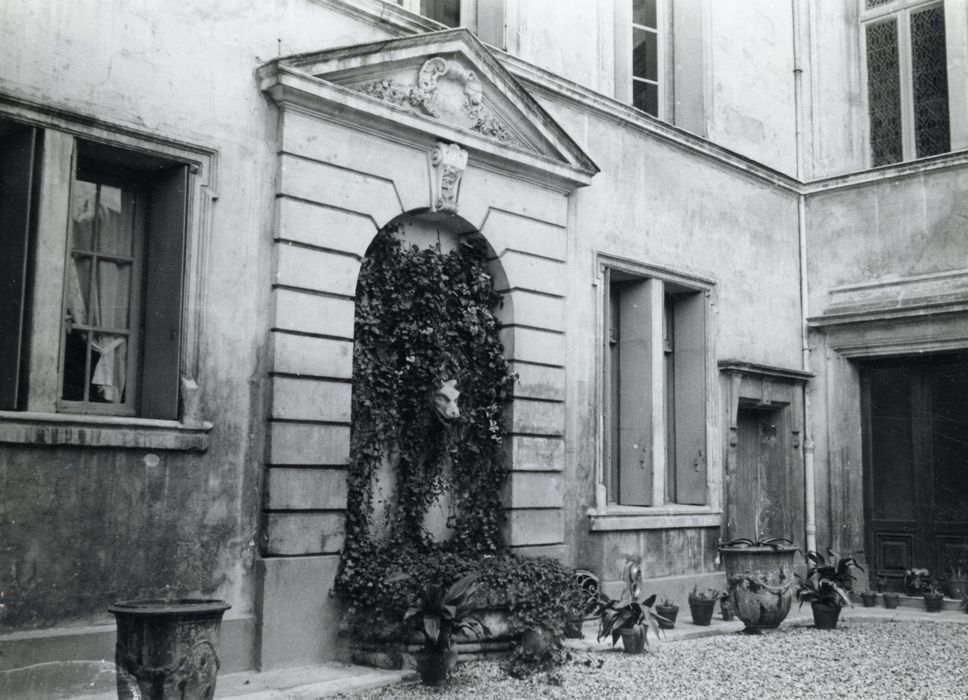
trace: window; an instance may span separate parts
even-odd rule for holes
[[[944,153],[950,150],[947,65],[944,3],[909,0],[863,0],[862,22],[864,30],[870,139],[872,165],[877,166]]]
[[[668,504],[707,505],[706,392],[706,290],[678,280],[645,275],[618,267],[604,268],[605,302],[604,327],[604,481],[608,504],[624,506],[656,506]]]
[[[395,0],[397,5],[449,27],[464,26],[476,34],[481,41],[503,50],[505,46],[505,0]]]
[[[633,0],[632,37],[632,102],[635,107],[653,116],[659,117],[660,88],[659,77],[659,30],[657,0]]]
[[[166,419],[178,419],[182,320],[182,302],[190,166],[170,159],[73,137],[65,133],[0,122],[0,144],[3,184],[0,188],[0,242],[4,290],[0,319],[0,410],[98,414]]]

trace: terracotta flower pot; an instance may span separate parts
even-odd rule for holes
[[[925,604],[926,612],[942,612],[944,596],[940,593],[924,593],[922,594]]]
[[[415,652],[415,656],[417,664],[417,669],[422,681],[425,685],[436,686],[446,681],[457,662],[457,652],[456,648],[451,647],[446,649],[421,649]]]
[[[942,588],[945,596],[953,599],[960,600],[965,598],[968,591],[968,577],[953,576],[949,576],[943,581]]]
[[[659,619],[658,623],[661,629],[674,629],[679,607],[674,605],[657,605],[655,608],[655,612],[664,619]]]
[[[769,546],[723,546],[718,549],[726,571],[730,597],[738,617],[743,621],[747,631],[757,632],[766,629],[776,629],[787,616],[795,594],[793,564],[797,547],[782,545],[776,548]]]
[[[712,616],[715,606],[715,599],[711,600],[700,600],[690,600],[689,605],[692,618],[693,624],[701,626],[706,626],[710,625]]]
[[[884,604],[885,608],[890,609],[894,609],[898,608],[900,595],[894,592],[886,592],[882,595],[884,596]]]
[[[640,624],[629,628],[624,628],[620,629],[621,636],[625,653],[634,654],[641,654],[644,650],[646,639],[646,630],[644,626]]]
[[[861,592],[861,596],[864,607],[875,607],[877,602],[877,592]]]
[[[721,614],[724,621],[731,621],[735,619],[735,610],[731,601],[725,598],[720,601]]]
[[[814,624],[817,629],[823,629],[828,630],[836,628],[841,610],[841,606],[837,605],[827,605],[814,602],[812,608],[814,620]]]

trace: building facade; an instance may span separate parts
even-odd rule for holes
[[[112,659],[114,630],[105,606],[120,598],[202,595],[230,601],[222,636],[223,669],[279,668],[339,658],[339,602],[329,596],[342,543],[350,439],[354,298],[359,267],[376,232],[393,222],[419,236],[483,237],[490,250],[506,355],[518,374],[509,420],[505,539],[513,548],[594,570],[614,589],[627,556],[641,557],[647,588],[680,599],[694,585],[723,586],[715,546],[730,537],[788,537],[800,546],[852,551],[876,574],[896,579],[911,565],[943,570],[958,561],[967,535],[968,246],[964,234],[968,164],[968,10],[963,0],[853,0],[844,3],[686,0],[459,0],[272,0],[247,7],[92,0],[65,4],[0,1],[0,323],[0,677],[10,680],[37,663]]]

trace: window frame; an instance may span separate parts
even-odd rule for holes
[[[714,338],[715,334],[716,281],[712,278],[668,269],[603,253],[596,253],[594,284],[596,290],[596,397],[595,410],[596,438],[595,493],[594,506],[588,509],[590,531],[633,530],[686,527],[720,527],[722,508],[721,504],[722,456],[714,446],[719,444],[722,433],[718,408],[720,388],[716,379]],[[704,348],[703,365],[706,379],[704,390],[706,479],[706,504],[692,505],[665,502],[665,489],[653,492],[652,505],[642,506],[619,505],[609,502],[606,471],[609,464],[606,454],[609,449],[608,435],[610,427],[605,415],[607,403],[611,400],[608,388],[608,364],[606,360],[607,325],[605,315],[608,308],[606,300],[612,270],[643,279],[654,279],[701,295],[705,318],[703,332]],[[667,425],[663,416],[663,429]]]
[[[205,286],[202,272],[206,267],[212,204],[218,199],[215,193],[217,156],[214,150],[65,112],[50,110],[43,105],[0,97],[0,119],[36,129],[42,134],[43,145],[37,166],[40,171],[31,244],[35,262],[31,264],[32,298],[26,312],[30,330],[25,343],[26,355],[32,361],[25,401],[15,410],[0,410],[0,443],[134,447],[165,450],[206,451],[211,425],[200,414],[198,385],[201,315],[204,306]],[[174,419],[65,410],[60,404],[63,298],[66,288],[65,267],[70,251],[69,227],[71,190],[75,169],[74,153],[80,141],[185,166],[188,182],[185,216],[179,351],[180,369],[177,388],[181,399]],[[35,264],[41,259],[50,265]]]
[[[920,159],[940,156],[955,150],[955,115],[952,109],[952,76],[948,70],[948,113],[949,147],[948,151],[930,156],[918,156],[916,143],[911,30],[911,14],[935,7],[941,7],[945,15],[946,51],[946,69],[950,64],[950,44],[951,36],[945,0],[892,0],[868,9],[866,0],[856,0],[859,4],[859,37],[861,65],[861,93],[865,127],[866,157],[870,167],[887,167]],[[870,25],[891,19],[895,20],[897,35],[900,105],[901,159],[892,163],[885,163],[874,166],[871,145],[870,109],[869,98],[869,73],[867,43],[867,32]]]
[[[674,5],[670,0],[656,0],[656,16],[658,107],[656,115],[649,115],[644,110],[639,110],[642,114],[671,123],[675,122],[674,49],[674,23],[673,19]],[[633,36],[636,27],[641,27],[633,22],[633,0],[614,0],[614,14],[615,24],[614,43],[615,47],[614,68],[615,98],[634,107],[633,96],[633,84],[636,79],[633,74]]]
[[[476,35],[483,42],[505,51],[507,45],[505,28],[506,18],[506,0],[459,0],[459,18],[457,26],[466,28]],[[421,0],[385,0],[417,15],[446,27],[443,23],[436,19],[421,14]]]

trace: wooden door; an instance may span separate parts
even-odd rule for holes
[[[942,574],[966,556],[968,539],[968,354],[911,359],[903,358],[868,363],[861,368],[863,394],[865,493],[865,512],[868,555],[873,576],[886,576],[896,589],[907,567],[927,568],[934,574]]]
[[[740,407],[737,416],[737,437],[736,468],[728,496],[734,504],[734,515],[729,534],[730,538],[743,537],[762,539],[781,537],[790,538],[788,493],[787,484],[785,408],[768,409]]]

